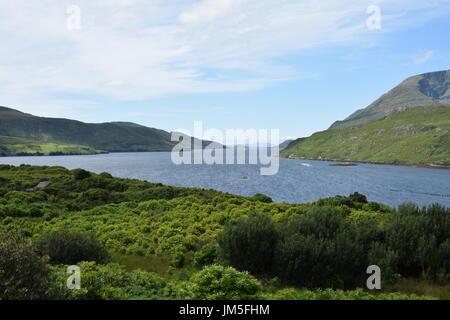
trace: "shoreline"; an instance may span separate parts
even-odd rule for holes
[[[393,163],[378,161],[351,160],[347,159],[343,160],[344,159],[319,159],[300,157],[296,157],[290,156],[288,157],[281,157],[290,160],[309,160],[316,161],[344,163],[365,164],[387,165],[394,166],[399,166],[415,168],[439,169],[444,170],[450,170],[450,166],[436,165],[430,164],[408,163]]]

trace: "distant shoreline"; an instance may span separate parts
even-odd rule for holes
[[[282,157],[289,160],[311,160],[316,161],[333,162],[352,163],[359,164],[357,163],[364,164],[373,164],[382,165],[401,166],[415,168],[422,168],[450,170],[450,166],[436,165],[429,164],[409,163],[393,163],[377,161],[352,160],[346,159],[319,159],[299,157],[294,157],[291,156],[287,157]]]

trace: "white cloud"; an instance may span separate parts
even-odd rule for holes
[[[180,14],[179,18],[181,23],[190,24],[210,22],[222,17],[226,16],[238,9],[248,0],[205,0],[194,4],[194,5]]]
[[[367,3],[359,0],[208,0],[197,1],[167,0],[80,0],[74,1],[81,9],[81,31],[71,31],[66,28],[66,7],[74,2],[68,0],[12,1],[0,0],[0,35],[2,42],[0,49],[0,95],[3,103],[32,103],[39,100],[41,105],[51,101],[56,103],[52,96],[65,94],[103,96],[111,99],[134,100],[175,93],[195,93],[255,90],[277,82],[310,76],[287,64],[274,63],[275,58],[290,54],[299,54],[313,49],[344,44],[361,44],[371,41],[365,24]],[[429,19],[442,12],[443,1],[411,0],[378,0],[387,17],[397,17],[383,22],[383,32],[394,31],[401,20],[404,26],[414,24],[414,17],[420,16]]]
[[[427,50],[429,51],[424,52],[421,56],[417,57],[413,60],[413,64],[415,65],[419,65],[424,63],[428,61],[433,58],[434,54],[435,53],[431,50]]]

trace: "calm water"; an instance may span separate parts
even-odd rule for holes
[[[99,173],[108,172],[117,177],[134,178],[176,186],[212,189],[248,196],[260,193],[268,195],[278,202],[302,203],[337,195],[347,195],[357,191],[367,195],[370,201],[375,201],[395,206],[405,202],[414,202],[421,205],[440,203],[450,207],[450,170],[420,169],[404,167],[363,164],[353,167],[331,167],[329,162],[280,159],[280,170],[276,176],[261,176],[257,165],[173,165],[169,153],[117,153],[103,155],[46,157],[14,157],[0,158],[0,163],[16,165],[22,164],[60,166],[71,169],[80,168]]]

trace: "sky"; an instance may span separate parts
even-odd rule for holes
[[[202,121],[205,128],[230,129],[279,129],[282,138],[304,137],[328,128],[335,120],[342,120],[358,109],[363,108],[408,77],[427,72],[450,69],[450,0],[162,0],[14,0],[0,0],[0,105],[41,116],[69,118],[89,122],[129,121],[170,131],[182,128],[193,131],[194,121]]]

